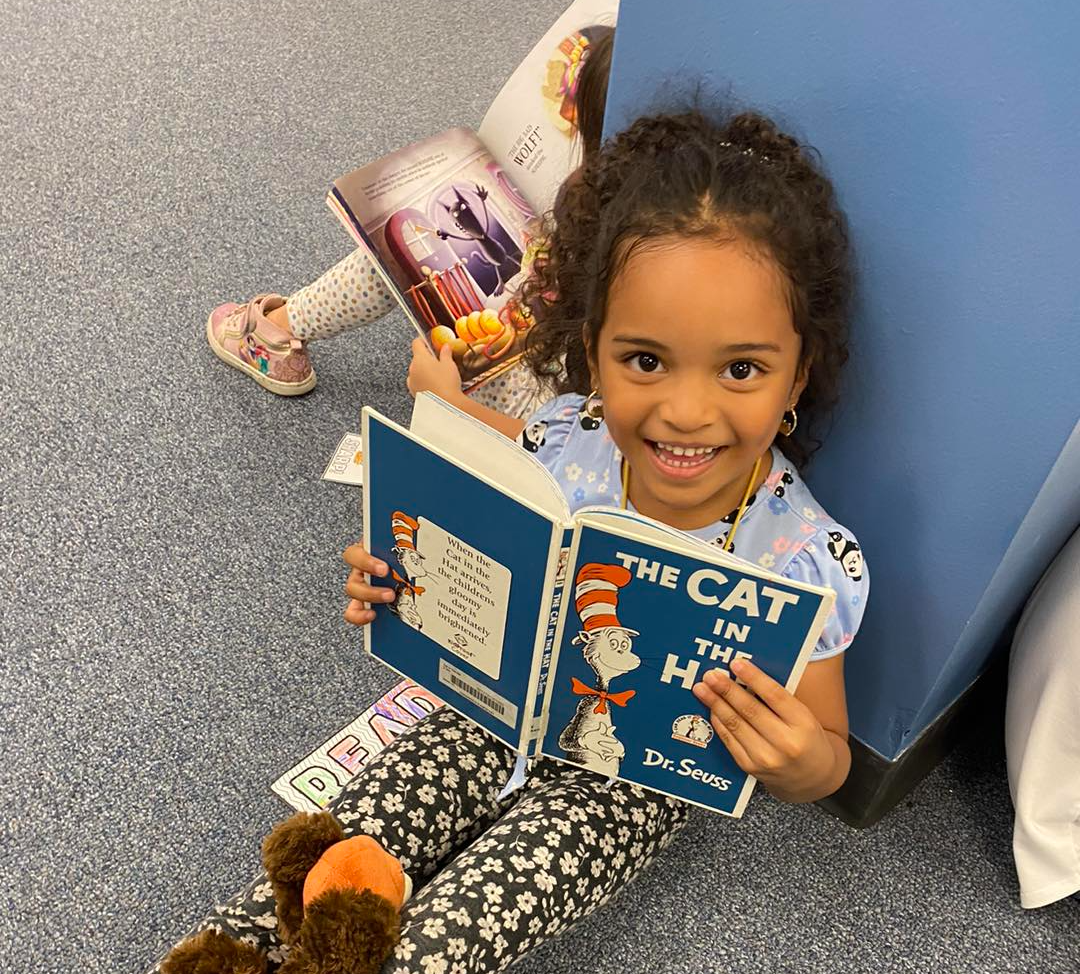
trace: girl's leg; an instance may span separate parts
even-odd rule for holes
[[[389,851],[398,857],[417,889],[451,857],[496,820],[517,796],[498,802],[497,797],[514,766],[513,753],[446,706],[415,724],[379,753],[349,782],[328,808],[342,825],[346,835],[367,834],[377,839]],[[275,904],[268,879],[262,874],[204,919],[192,933],[211,928],[267,952],[273,972],[288,953],[276,934]]]
[[[327,338],[366,325],[384,316],[396,307],[396,302],[377,272],[373,261],[363,250],[357,249],[306,286],[291,294],[280,313],[286,315],[288,328],[293,336],[303,341]]]
[[[314,387],[315,379],[304,342],[332,337],[376,321],[396,308],[396,301],[380,277],[372,259],[359,248],[286,299],[278,295],[261,295],[245,304],[224,303],[212,312],[206,328],[210,344],[221,359],[250,375],[263,386],[281,395],[300,395]],[[505,415],[525,419],[555,394],[556,376],[547,381],[538,380],[521,362],[472,392],[473,399]]]
[[[383,974],[425,974],[433,970],[464,974],[498,972],[533,948],[593,912],[650,863],[686,821],[688,805],[622,782],[605,789],[602,777],[543,758],[529,781],[520,800],[492,827],[442,871],[403,908],[401,942],[383,967]]]
[[[524,420],[531,416],[543,404],[558,394],[554,380],[542,381],[535,376],[522,361],[470,392],[471,398],[483,405],[505,415]]]
[[[388,290],[376,273],[373,262],[362,250],[356,250],[314,281],[287,299],[278,294],[261,294],[240,305],[230,302],[220,305],[211,312],[206,324],[207,339],[214,353],[227,364],[245,373],[269,391],[285,396],[302,395],[315,387],[316,379],[305,343],[309,339],[324,338],[373,322],[393,308],[395,303]]]

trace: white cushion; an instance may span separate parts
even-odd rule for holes
[[[1015,634],[1011,654],[1005,726],[1008,774],[1015,811],[1013,846],[1023,908],[1043,907],[1080,890],[1080,533],[1078,529],[1051,565],[1029,599]]]

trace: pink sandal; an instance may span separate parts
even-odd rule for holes
[[[266,389],[279,395],[292,396],[309,392],[316,385],[316,378],[304,343],[272,323],[265,315],[285,304],[285,298],[276,294],[261,294],[244,304],[226,303],[214,309],[207,320],[206,331],[210,347],[222,361],[246,373]]]

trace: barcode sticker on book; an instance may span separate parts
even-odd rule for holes
[[[438,679],[441,683],[457,692],[487,712],[512,728],[516,728],[518,721],[518,707],[498,694],[484,686],[444,659],[439,659]]]

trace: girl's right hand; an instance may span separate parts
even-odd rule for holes
[[[384,577],[389,573],[389,566],[384,562],[374,557],[360,544],[355,544],[346,548],[343,554],[344,561],[352,567],[344,590],[351,600],[343,613],[347,622],[359,626],[370,624],[375,619],[375,611],[370,607],[370,603],[383,604],[393,601],[396,593],[391,587],[369,585],[365,579],[365,573],[373,576]]]
[[[408,391],[415,398],[418,393],[425,391],[432,392],[450,404],[459,405],[464,398],[460,373],[449,344],[443,345],[438,354],[433,353],[424,340],[418,337],[412,341],[412,359],[410,364],[406,383]]]

